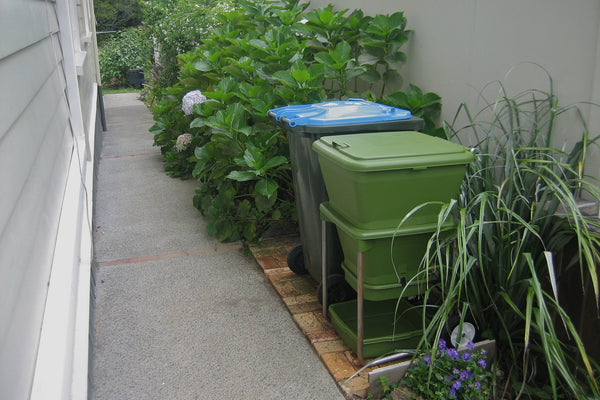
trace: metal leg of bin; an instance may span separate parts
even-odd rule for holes
[[[358,252],[357,257],[357,353],[358,359],[361,364],[364,364],[363,350],[364,336],[364,312],[363,308],[364,296],[364,290],[363,279],[364,265],[363,252]]]
[[[327,318],[327,258],[326,245],[327,241],[326,234],[327,222],[323,220],[322,223],[322,244],[321,242],[322,250],[322,285],[321,283],[322,289],[322,308],[324,317]]]

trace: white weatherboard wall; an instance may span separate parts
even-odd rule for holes
[[[98,75],[92,0],[0,0],[0,362],[0,399],[87,399],[88,342],[91,250],[91,195],[93,187],[93,163]]]
[[[548,70],[554,81],[554,89],[562,105],[591,101],[600,104],[600,2],[596,0],[565,1],[561,0],[504,0],[500,1],[480,0],[378,0],[367,2],[356,0],[311,0],[311,7],[323,7],[330,3],[337,9],[362,9],[367,15],[386,14],[403,11],[414,34],[404,50],[408,53],[408,63],[404,72],[405,81],[413,83],[425,90],[440,93],[443,103],[442,119],[451,121],[461,102],[466,102],[474,112],[483,107],[477,96],[485,85],[496,80],[504,80],[506,74],[513,69],[506,82],[513,95],[523,90],[534,88],[547,89],[548,85],[542,73],[531,66],[518,65],[524,62],[538,63]],[[592,134],[600,135],[600,111],[584,105],[582,109]],[[555,145],[561,146],[565,140],[571,144],[579,138],[580,131],[573,131],[567,121],[562,125],[557,133]],[[595,149],[587,163],[587,173],[600,179],[600,156]]]

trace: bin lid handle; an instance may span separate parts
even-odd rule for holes
[[[337,149],[342,149],[350,147],[350,145],[346,143],[339,143],[335,141],[332,141],[332,146]]]

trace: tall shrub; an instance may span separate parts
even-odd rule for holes
[[[117,33],[107,40],[103,40],[99,48],[99,63],[103,85],[109,87],[119,87],[128,85],[127,78],[127,70],[136,68],[149,69],[151,64],[152,54],[152,48],[147,36],[143,29],[135,27]]]
[[[179,68],[177,56],[198,47],[204,38],[211,30],[216,23],[215,15],[230,9],[235,0],[206,0],[202,1],[194,0],[144,0],[140,1],[143,18],[143,23],[153,44],[155,58],[151,78],[151,84],[159,88],[169,87],[177,83]]]

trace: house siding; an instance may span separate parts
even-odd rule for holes
[[[43,380],[44,371],[40,369],[41,342],[48,319],[49,290],[55,271],[60,269],[56,262],[61,233],[68,214],[81,212],[77,210],[65,210],[66,199],[72,195],[66,187],[74,172],[85,172],[75,140],[78,134],[93,142],[96,124],[95,92],[97,83],[95,69],[96,54],[93,34],[79,49],[88,50],[80,79],[85,85],[83,91],[77,80],[69,80],[65,64],[65,36],[61,30],[71,28],[59,20],[57,2],[36,0],[0,0],[0,103],[0,263],[0,398],[13,399],[30,399],[36,380]],[[73,114],[85,107],[86,112],[79,116],[91,128],[81,132],[74,131]],[[68,102],[67,90],[80,91],[82,105],[75,107]],[[70,256],[78,268],[81,256],[77,251]],[[72,9],[79,7],[68,0],[58,0]],[[73,279],[77,278],[79,271],[73,268]],[[77,303],[77,296],[72,296],[71,302]],[[58,398],[47,392],[48,398]]]

